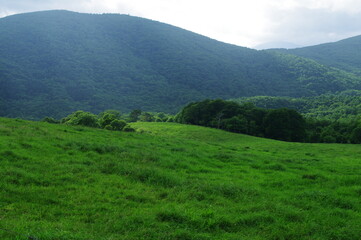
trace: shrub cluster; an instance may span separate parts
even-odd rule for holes
[[[83,126],[99,128],[116,131],[134,132],[135,130],[126,123],[129,122],[135,122],[139,121],[144,122],[174,122],[174,116],[162,112],[158,113],[143,112],[137,109],[129,113],[130,114],[121,115],[119,111],[113,110],[107,110],[97,115],[87,112],[81,110],[74,112],[60,120],[57,120],[51,117],[46,117],[41,121],[51,123],[58,123],[72,125],[79,125]]]
[[[127,117],[126,118],[128,122],[135,122],[139,121],[144,122],[172,122],[174,121],[174,117],[172,115],[168,114],[162,112],[158,113],[142,112],[141,110],[137,109],[129,113]]]
[[[120,131],[125,130],[129,132],[134,131],[134,129],[127,125],[126,121],[122,120],[119,112],[114,110],[108,110],[103,112],[98,115],[83,111],[79,110],[79,111],[74,112],[59,121],[52,118],[47,117],[42,120],[50,123],[58,123],[70,125],[78,125],[90,127],[108,129],[106,130]]]

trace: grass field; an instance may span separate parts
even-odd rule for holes
[[[356,240],[361,239],[361,145],[290,143],[246,136],[208,128],[170,123],[133,123],[136,133],[115,132],[104,130],[0,118],[0,240],[25,240],[31,238],[41,240],[104,240],[173,239],[177,240],[230,239],[236,240],[279,239],[335,239]]]

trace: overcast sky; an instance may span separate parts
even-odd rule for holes
[[[93,13],[119,13],[142,17],[167,23],[225,42],[248,47],[253,47],[270,42],[281,42],[282,46],[287,47],[287,42],[301,46],[313,45],[326,42],[330,42],[361,34],[361,0],[355,0],[0,0],[0,17],[6,16],[18,13],[55,9],[63,9],[80,12]]]

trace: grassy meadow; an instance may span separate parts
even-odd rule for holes
[[[332,239],[357,240],[361,238],[361,145],[290,143],[236,134],[209,128],[171,123],[134,123],[130,125],[138,131],[134,133],[119,132],[81,127],[76,127],[13,119],[0,118],[0,239],[5,240],[124,240],[152,239],[159,240],[196,240],[216,239],[220,240],[297,239]]]

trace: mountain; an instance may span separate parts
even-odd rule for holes
[[[361,36],[356,36],[351,38],[346,39],[336,42],[301,48],[284,50],[286,49],[277,49],[280,51],[295,55],[312,59],[322,64],[338,68],[347,71],[352,72],[358,75],[361,75]]]
[[[260,51],[223,43],[167,24],[131,16],[115,14],[83,14],[66,11],[45,11],[10,16],[0,19],[0,116],[17,117],[37,119],[47,116],[59,118],[80,109],[96,113],[108,109],[114,109],[126,112],[140,108],[146,111],[176,112],[186,103],[207,98],[234,98],[259,95],[284,96],[294,97],[319,95],[323,93],[355,89],[361,89],[360,78],[344,71],[322,65],[312,60],[277,52]]]

